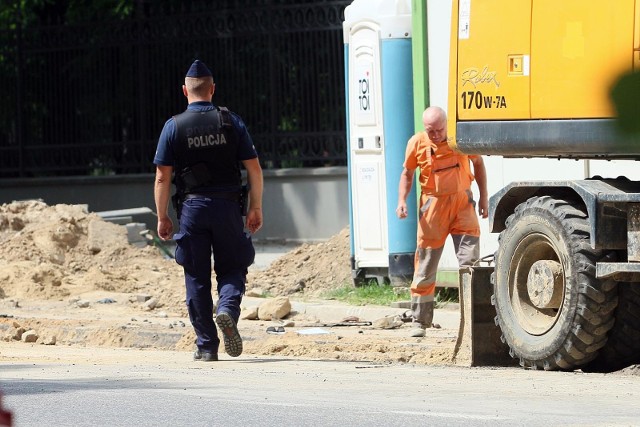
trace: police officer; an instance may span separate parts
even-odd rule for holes
[[[211,256],[213,251],[213,266],[217,281],[218,302],[215,322],[222,332],[226,353],[234,358],[242,354],[242,340],[237,328],[240,312],[240,306],[245,287],[247,268],[253,263],[255,252],[250,235],[261,228],[263,222],[262,209],[263,175],[253,142],[241,118],[223,107],[216,107],[212,102],[215,86],[211,72],[203,62],[197,60],[189,67],[182,90],[189,103],[186,111],[167,120],[161,132],[154,160],[156,171],[154,195],[158,217],[157,231],[160,238],[166,241],[172,237],[173,225],[168,213],[172,179],[176,187],[176,193],[173,197],[179,220],[179,230],[173,237],[177,245],[175,253],[176,262],[183,267],[186,287],[186,302],[190,319],[197,336],[194,360],[205,361],[218,361],[218,348],[220,343],[213,318],[211,267]],[[249,187],[248,206],[245,212],[247,221],[243,224],[240,199],[242,185],[240,163],[246,168]]]

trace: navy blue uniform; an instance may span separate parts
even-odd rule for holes
[[[174,167],[176,189],[187,194],[183,202],[179,222],[179,232],[173,235],[177,245],[175,259],[184,268],[186,288],[186,301],[190,319],[197,336],[196,344],[201,351],[217,353],[220,342],[213,319],[213,309],[211,271],[211,257],[213,253],[213,268],[216,275],[218,296],[218,313],[227,312],[237,324],[239,319],[241,298],[245,290],[247,269],[254,261],[255,251],[249,233],[245,231],[238,201],[227,195],[239,193],[241,183],[239,166],[241,161],[258,158],[250,136],[242,120],[236,115],[229,112],[223,121],[217,107],[208,102],[192,102],[185,112],[168,120],[165,124],[160,136],[153,164]],[[194,186],[181,181],[181,172],[189,168],[195,169],[199,164],[208,176]]]

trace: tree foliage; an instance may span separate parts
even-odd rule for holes
[[[622,130],[628,133],[640,136],[640,72],[635,71],[624,75],[617,81],[612,90],[612,98],[619,118],[618,122]]]
[[[130,16],[135,12],[136,3],[131,0],[8,0],[0,4],[0,29],[15,29],[19,23],[24,29],[36,24],[73,24],[97,19],[114,18],[125,18]]]
[[[228,107],[242,116],[249,128],[265,166],[274,167],[313,166],[312,162],[345,162],[342,14],[349,0],[6,0],[0,3],[0,110],[0,177],[66,175],[80,175],[98,170],[123,174],[150,171],[159,132],[167,118],[185,108],[181,87],[184,73],[194,59],[202,59],[212,70],[217,84],[214,103]]]

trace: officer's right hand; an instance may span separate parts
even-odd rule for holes
[[[173,224],[170,218],[166,216],[166,218],[158,218],[157,232],[160,239],[165,241],[170,240],[173,234]]]

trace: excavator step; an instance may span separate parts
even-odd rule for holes
[[[467,366],[518,366],[518,361],[509,355],[509,347],[501,341],[501,331],[495,322],[496,312],[491,300],[493,289],[491,282],[491,275],[493,267],[476,266],[460,268],[459,273],[460,325],[453,359],[456,364]]]

